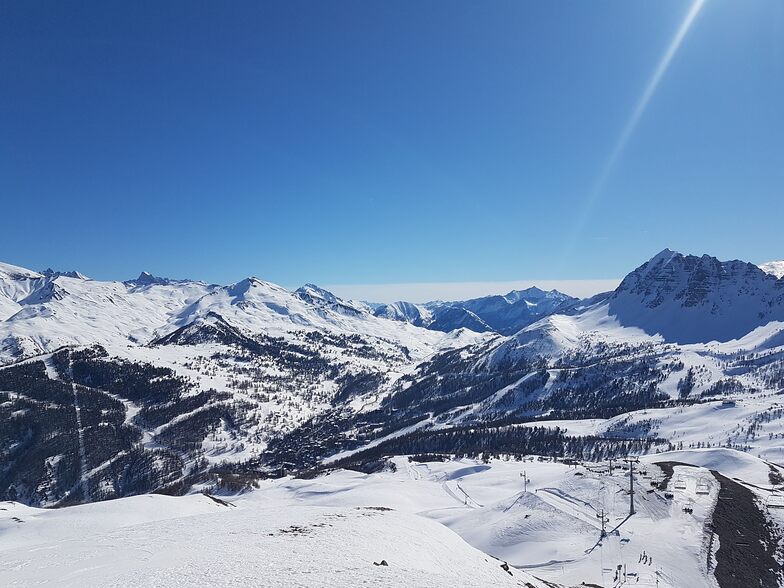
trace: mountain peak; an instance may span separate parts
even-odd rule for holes
[[[85,280],[89,280],[89,277],[75,270],[68,271],[64,271],[54,270],[52,268],[48,268],[40,273],[46,277],[52,278],[61,276],[76,279]]]
[[[136,279],[131,281],[139,285],[165,285],[171,283],[171,279],[165,278],[157,277],[150,273],[146,271],[142,271]]]
[[[192,280],[184,279],[175,279],[156,276],[146,271],[142,271],[136,279],[123,282],[127,285],[145,286],[156,285],[167,285],[182,284],[192,282]]]
[[[765,263],[759,265],[758,267],[767,273],[772,275],[780,279],[784,277],[784,259],[779,261],[772,261]]]
[[[392,303],[380,305],[373,309],[373,315],[392,320],[407,322],[417,326],[428,326],[432,320],[432,315],[431,311],[424,307],[405,301],[398,301]]]
[[[610,298],[609,309],[623,325],[638,326],[650,334],[661,334],[666,340],[684,343],[716,340],[725,341],[740,337],[772,320],[784,320],[784,288],[778,280],[752,264],[737,260],[721,261],[709,255],[685,255],[666,249],[626,276]]]
[[[522,290],[513,290],[503,296],[509,303],[514,304],[524,299],[530,305],[535,305],[542,301],[549,300],[558,301],[558,303],[574,299],[572,297],[554,289],[547,291],[535,286],[530,287]]]
[[[35,279],[43,277],[43,275],[37,272],[27,269],[23,267],[0,262],[0,276],[10,279]]]
[[[338,302],[338,298],[332,293],[312,283],[307,283],[295,290],[295,294],[300,298],[310,303],[319,305],[328,304],[333,304]]]
[[[665,248],[648,260],[643,266],[649,266],[649,267],[660,264],[666,265],[676,259],[685,257],[679,252],[666,248]]]

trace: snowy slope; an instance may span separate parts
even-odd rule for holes
[[[546,459],[492,459],[485,462],[467,459],[422,462],[395,457],[395,469],[369,475],[339,469],[314,479],[263,480],[258,491],[217,500],[198,494],[177,498],[153,495],[54,510],[35,509],[11,502],[0,504],[0,583],[6,587],[51,582],[64,586],[176,586],[183,585],[336,586],[374,585],[387,586],[520,586],[535,588],[590,585],[716,588],[715,567],[726,564],[716,529],[738,536],[740,530],[712,527],[720,486],[711,470],[740,481],[753,502],[733,506],[756,509],[771,522],[771,533],[781,533],[784,514],[764,507],[772,493],[769,464],[741,452],[717,449],[670,452],[647,456],[635,467],[635,514],[629,518],[629,472],[617,462],[570,465]],[[656,463],[675,463],[671,477]],[[601,538],[602,514],[609,536]]]
[[[143,272],[138,279],[125,282],[105,282],[53,272],[47,276],[3,263],[0,272],[0,362],[50,351],[64,345],[88,345],[96,343],[117,347],[146,344],[212,312],[220,314],[235,327],[272,336],[285,336],[294,331],[313,330],[365,335],[406,347],[415,356],[427,355],[444,335],[407,325],[376,318],[365,308],[339,299],[311,284],[293,293],[276,285],[252,278],[224,287],[191,281],[157,278]]]
[[[0,262],[0,293],[11,300],[18,301],[26,297],[36,288],[40,285],[44,278],[43,274],[17,266]]]
[[[402,301],[380,305],[375,308],[374,313],[377,316],[392,320],[408,322],[416,326],[429,326],[433,320],[433,314],[429,309],[424,306]]]
[[[545,585],[521,571],[504,572],[501,563],[473,548],[444,526],[412,514],[375,508],[307,506],[285,498],[260,493],[222,504],[200,495],[174,499],[162,496],[147,496],[55,511],[42,511],[7,502],[0,514],[0,523],[5,529],[0,544],[4,564],[0,570],[0,585],[25,586],[41,583],[55,583],[59,586],[291,586],[314,587],[363,585],[441,587],[527,586],[541,588]]]
[[[7,361],[52,350],[64,345],[90,345],[95,343],[111,345],[145,344],[153,338],[157,329],[165,325],[177,313],[209,292],[209,288],[197,282],[172,286],[152,286],[132,289],[120,282],[105,282],[58,276],[33,281],[19,280],[8,281],[0,279],[7,289],[12,289],[19,293],[29,287],[26,297],[17,296],[17,301],[23,308],[0,324],[0,361]]]
[[[0,321],[3,321],[12,316],[21,309],[21,305],[20,305],[12,299],[4,294],[0,294]]]
[[[708,530],[720,486],[709,470],[716,470],[730,478],[741,479],[758,495],[761,508],[770,494],[769,465],[744,453],[720,449],[672,452],[646,456],[636,470],[636,514],[629,519],[628,474],[616,461],[611,475],[608,462],[575,466],[532,458],[524,461],[493,459],[488,463],[467,459],[421,462],[395,457],[396,470],[368,475],[338,469],[314,480],[283,480],[264,484],[257,493],[267,501],[293,499],[298,503],[326,507],[386,506],[404,512],[419,513],[452,529],[470,544],[541,579],[565,586],[592,585],[612,586],[617,565],[625,566],[627,585],[679,588],[684,586],[707,587],[717,586],[713,573],[719,541]],[[663,482],[665,473],[654,463],[677,462],[698,466],[693,468],[676,466],[675,473],[663,489],[651,485]],[[604,513],[609,536],[602,541],[600,513]],[[706,568],[710,545],[713,568]],[[698,485],[705,484],[706,494],[698,493]]]

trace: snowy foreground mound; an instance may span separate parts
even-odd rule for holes
[[[37,509],[10,502],[0,504],[0,585],[115,586],[457,586],[522,586],[528,588],[588,586],[734,587],[783,585],[781,544],[784,510],[773,506],[780,501],[781,470],[757,458],[733,450],[716,449],[671,452],[644,457],[634,471],[636,513],[629,517],[629,472],[617,463],[567,464],[537,459],[480,461],[464,459],[424,462],[396,457],[387,471],[371,474],[340,470],[309,480],[286,478],[262,482],[260,489],[240,497],[219,499],[197,494],[178,498],[150,495],[53,510]],[[603,514],[607,536],[601,537]]]
[[[264,493],[223,505],[205,496],[171,497],[149,495],[52,511],[30,508],[14,503],[2,503],[0,544],[0,586],[48,585],[81,587],[92,586],[287,586],[310,587],[371,585],[439,587],[472,586],[544,586],[520,572],[507,573],[496,560],[469,546],[457,535],[440,524],[412,514],[371,507],[320,507],[270,502]]]

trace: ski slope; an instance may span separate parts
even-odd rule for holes
[[[750,455],[723,448],[662,453],[643,457],[635,467],[635,515],[629,516],[629,473],[618,463],[609,463],[573,465],[532,458],[522,461],[494,459],[487,463],[465,459],[420,463],[404,457],[393,458],[394,470],[369,475],[340,469],[310,480],[289,478],[261,481],[259,489],[241,496],[214,498],[200,494],[178,497],[147,495],[54,510],[38,509],[11,502],[0,503],[0,584],[4,586],[191,586],[195,585],[314,586],[522,586],[538,588],[582,585],[607,586],[716,587],[714,573],[720,541],[708,530],[720,487],[710,469],[740,480],[757,495],[762,509],[772,490],[767,463]],[[764,514],[780,531],[784,526],[784,513],[771,509]],[[668,482],[659,462],[675,463]],[[601,537],[603,514],[607,536]],[[508,562],[511,575],[501,567]]]
[[[545,588],[524,572],[502,570],[501,563],[465,543],[459,536],[440,524],[412,514],[371,507],[323,507],[298,504],[279,496],[278,501],[263,492],[223,503],[198,495],[176,498],[152,495],[51,511],[4,503],[0,507],[0,583],[5,587],[39,585],[70,587],[122,586],[126,587],[215,586],[312,587],[372,585],[377,586],[416,586],[438,588],[500,586]]]
[[[547,461],[517,461],[493,460],[488,464],[466,459],[442,462],[418,463],[395,457],[396,471],[369,475],[341,470],[313,480],[288,480],[268,483],[259,491],[263,494],[292,497],[304,504],[328,506],[381,505],[421,515],[443,523],[475,547],[537,577],[567,587],[585,582],[600,586],[614,586],[619,564],[625,572],[627,585],[673,587],[717,587],[707,563],[710,548],[714,563],[718,540],[711,541],[707,526],[717,499],[719,486],[709,470],[717,470],[729,477],[744,480],[763,506],[773,487],[769,479],[770,465],[754,456],[727,449],[706,449],[660,453],[643,457],[634,474],[636,514],[629,518],[629,474],[616,462],[611,476],[608,463],[573,467]],[[665,490],[654,486],[664,481],[664,472],[654,463],[670,461],[693,464],[697,467],[676,466]],[[606,517],[607,538],[601,540],[601,513]],[[779,525],[784,521],[776,511],[770,512]],[[673,492],[673,499],[666,498],[664,492]],[[707,494],[700,485],[707,482]]]

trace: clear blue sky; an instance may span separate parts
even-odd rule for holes
[[[252,274],[292,287],[304,282],[343,284],[617,278],[665,247],[757,262],[784,257],[784,7],[780,0],[708,0],[689,29],[602,187],[597,182],[657,67],[692,5],[692,1],[475,1],[51,2],[0,0],[0,260],[34,268],[75,268],[97,278],[126,279],[145,269],[158,274],[228,283]]]

